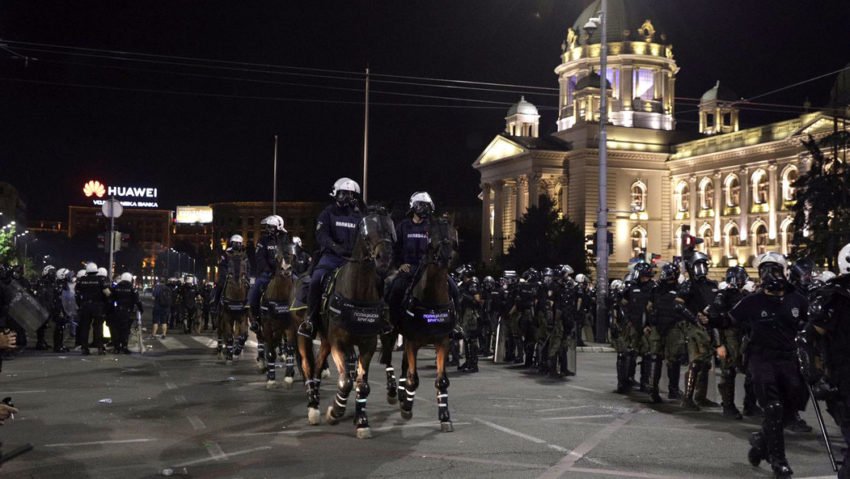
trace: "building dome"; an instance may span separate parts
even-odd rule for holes
[[[525,100],[524,96],[522,96],[520,101],[511,106],[507,113],[507,116],[511,116],[516,114],[531,115],[539,115],[538,110],[535,105]]]
[[[700,103],[705,103],[713,101],[735,101],[739,99],[733,91],[727,87],[721,85],[719,79],[714,86],[703,94],[700,100]]]
[[[618,42],[634,40],[653,41],[664,40],[662,35],[656,35],[656,29],[652,25],[649,19],[654,17],[651,11],[644,8],[639,8],[635,3],[624,0],[608,0],[607,42]],[[588,39],[584,32],[584,27],[590,18],[598,17],[601,10],[601,0],[596,0],[580,13],[571,29],[578,35],[580,45],[601,43],[601,26]]]

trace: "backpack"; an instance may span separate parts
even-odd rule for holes
[[[166,287],[162,287],[159,292],[156,298],[156,305],[162,308],[170,308],[172,304],[172,292],[170,288]]]

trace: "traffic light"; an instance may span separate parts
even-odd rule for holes
[[[689,262],[692,257],[695,250],[696,245],[702,244],[704,240],[700,238],[692,236],[689,232],[690,228],[689,226],[682,226],[681,240],[682,248],[682,254],[685,261]]]
[[[120,247],[125,248],[129,246],[130,234],[128,233],[121,233],[120,238]]]
[[[608,256],[613,255],[614,250],[613,247],[613,233],[610,231],[606,230],[607,243],[608,249]]]
[[[593,234],[585,236],[585,248],[586,252],[592,256],[596,256],[596,250],[597,252],[596,243],[596,237],[595,233]]]
[[[97,245],[98,249],[106,249],[106,234],[104,233],[99,233],[97,236]]]
[[[120,251],[122,245],[121,240],[122,233],[119,231],[113,231],[112,244],[112,248],[113,252],[116,252]]]
[[[654,264],[661,258],[661,255],[659,254],[652,253],[651,256],[651,263]]]

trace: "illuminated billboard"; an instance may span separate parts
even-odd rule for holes
[[[207,206],[177,206],[175,218],[175,222],[183,224],[212,223],[213,219],[213,211],[211,207]]]
[[[103,205],[105,201],[105,197],[113,197],[119,201],[122,206],[129,207],[158,208],[158,192],[157,188],[149,187],[140,187],[108,186],[96,180],[90,180],[83,185],[83,193],[88,198],[92,198],[92,203],[97,206]]]

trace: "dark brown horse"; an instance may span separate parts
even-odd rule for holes
[[[310,278],[310,274],[303,274],[295,282],[290,299],[290,312],[292,323],[287,332],[287,338],[296,337],[297,345],[297,354],[302,375],[305,383],[308,400],[308,422],[313,425],[319,425],[321,416],[319,408],[320,400],[319,389],[326,370],[317,367],[317,357],[314,351],[313,342],[311,338],[296,334],[297,329],[308,317],[307,301]],[[330,344],[322,340],[318,355],[321,360],[318,364],[322,364],[327,358],[330,352]]]
[[[227,363],[232,362],[234,354],[234,338],[247,331],[247,317],[246,304],[248,291],[247,266],[247,259],[244,252],[229,252],[228,257],[228,271],[222,293],[218,329],[219,336],[225,344],[226,350],[225,358]],[[218,359],[222,359],[222,352]]]
[[[437,392],[438,415],[442,432],[452,432],[453,428],[449,412],[447,391],[450,383],[445,370],[451,335],[456,323],[455,305],[450,291],[448,270],[457,244],[457,232],[444,218],[431,223],[429,231],[429,242],[427,255],[414,277],[414,282],[403,304],[403,308],[393,316],[399,319],[397,326],[405,339],[405,349],[402,364],[402,379],[399,383],[398,392],[402,417],[408,420],[412,418],[412,411],[415,394],[419,384],[417,369],[417,355],[420,348],[430,344],[435,345],[436,353],[437,377],[435,383]]]
[[[291,243],[278,248],[275,258],[276,269],[261,299],[262,323],[261,328],[257,335],[259,344],[261,340],[265,345],[264,359],[259,363],[264,365],[267,378],[267,388],[271,389],[276,386],[275,370],[278,348],[283,344],[282,352],[286,357],[285,361],[286,365],[284,383],[288,388],[292,386],[294,374],[294,350],[291,346],[294,334],[291,330],[293,320],[290,311],[290,299],[294,286],[291,265],[292,250]]]
[[[377,346],[378,335],[386,330],[389,325],[387,308],[383,300],[383,283],[381,279],[389,267],[392,259],[395,229],[392,221],[385,210],[379,210],[366,216],[359,224],[357,237],[351,259],[339,269],[330,285],[322,310],[322,327],[319,332],[322,342],[328,344],[339,374],[338,391],[333,404],[327,409],[326,419],[331,426],[337,424],[344,414],[350,392],[354,388],[356,392],[355,417],[356,434],[358,438],[371,438],[371,433],[366,412],[366,403],[370,390],[368,379],[368,368]],[[352,382],[352,373],[349,369],[348,359],[354,357],[355,347],[359,356],[356,365],[355,385]],[[319,364],[322,358],[320,353]]]

